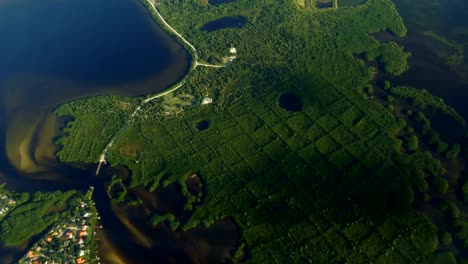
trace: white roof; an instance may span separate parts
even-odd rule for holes
[[[202,103],[202,105],[211,104],[213,101],[213,99],[208,97],[205,97],[202,101],[201,105]]]

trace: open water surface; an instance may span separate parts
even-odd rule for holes
[[[401,44],[405,50],[412,53],[408,60],[409,70],[399,76],[382,76],[391,81],[393,86],[404,85],[427,90],[433,95],[440,97],[451,107],[455,109],[464,119],[468,121],[468,62],[468,10],[462,0],[447,0],[413,1],[393,0],[408,29],[408,34],[403,38],[399,38],[388,32],[381,32],[374,34],[375,38],[382,42],[392,41]],[[459,143],[460,138],[466,133],[455,121],[445,115],[428,113],[433,127],[440,131],[443,139],[450,143]]]
[[[432,94],[441,97],[468,121],[468,66],[468,7],[463,0],[435,0],[423,1],[419,0],[413,1],[393,0],[408,29],[408,35],[403,39],[390,38],[381,34],[379,39],[386,40],[393,40],[403,45],[412,55],[409,60],[410,69],[400,77],[395,78],[394,83],[398,85],[410,85],[420,89],[426,89]],[[447,57],[456,55],[459,59],[456,63],[448,63]],[[435,33],[440,39],[431,37],[427,34]],[[460,52],[455,52],[454,46],[459,46]]]

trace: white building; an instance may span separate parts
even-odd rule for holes
[[[202,100],[201,105],[205,105],[213,103],[213,99],[208,97],[206,97]]]

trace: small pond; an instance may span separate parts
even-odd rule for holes
[[[327,0],[318,0],[316,4],[317,8],[329,8],[333,7],[333,1]]]
[[[209,22],[204,25],[199,29],[203,31],[211,32],[222,29],[229,28],[242,28],[245,24],[247,22],[247,18],[246,18],[242,16],[236,16],[232,17],[225,17],[215,20]]]
[[[196,127],[198,131],[202,131],[208,129],[209,125],[209,121],[205,120],[203,120],[199,122],[196,125]]]
[[[207,2],[211,5],[217,6],[218,5],[229,3],[237,1],[238,0],[210,0]]]
[[[338,7],[351,6],[357,6],[365,3],[368,0],[339,0],[338,5],[340,6]]]
[[[300,98],[296,95],[292,93],[284,93],[286,94],[282,94],[279,98],[279,106],[287,111],[298,112],[302,110],[302,102]]]

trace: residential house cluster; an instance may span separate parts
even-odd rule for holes
[[[48,234],[35,244],[21,260],[20,263],[70,263],[68,264],[76,263],[80,264],[91,263],[99,263],[99,259],[96,255],[96,250],[94,238],[95,233],[94,230],[98,217],[91,200],[84,199],[78,206],[78,210],[73,210],[73,214],[71,218],[56,225]]]
[[[9,210],[15,206],[16,202],[17,201],[13,200],[10,194],[2,189],[0,189],[0,219],[4,217],[8,212]]]

